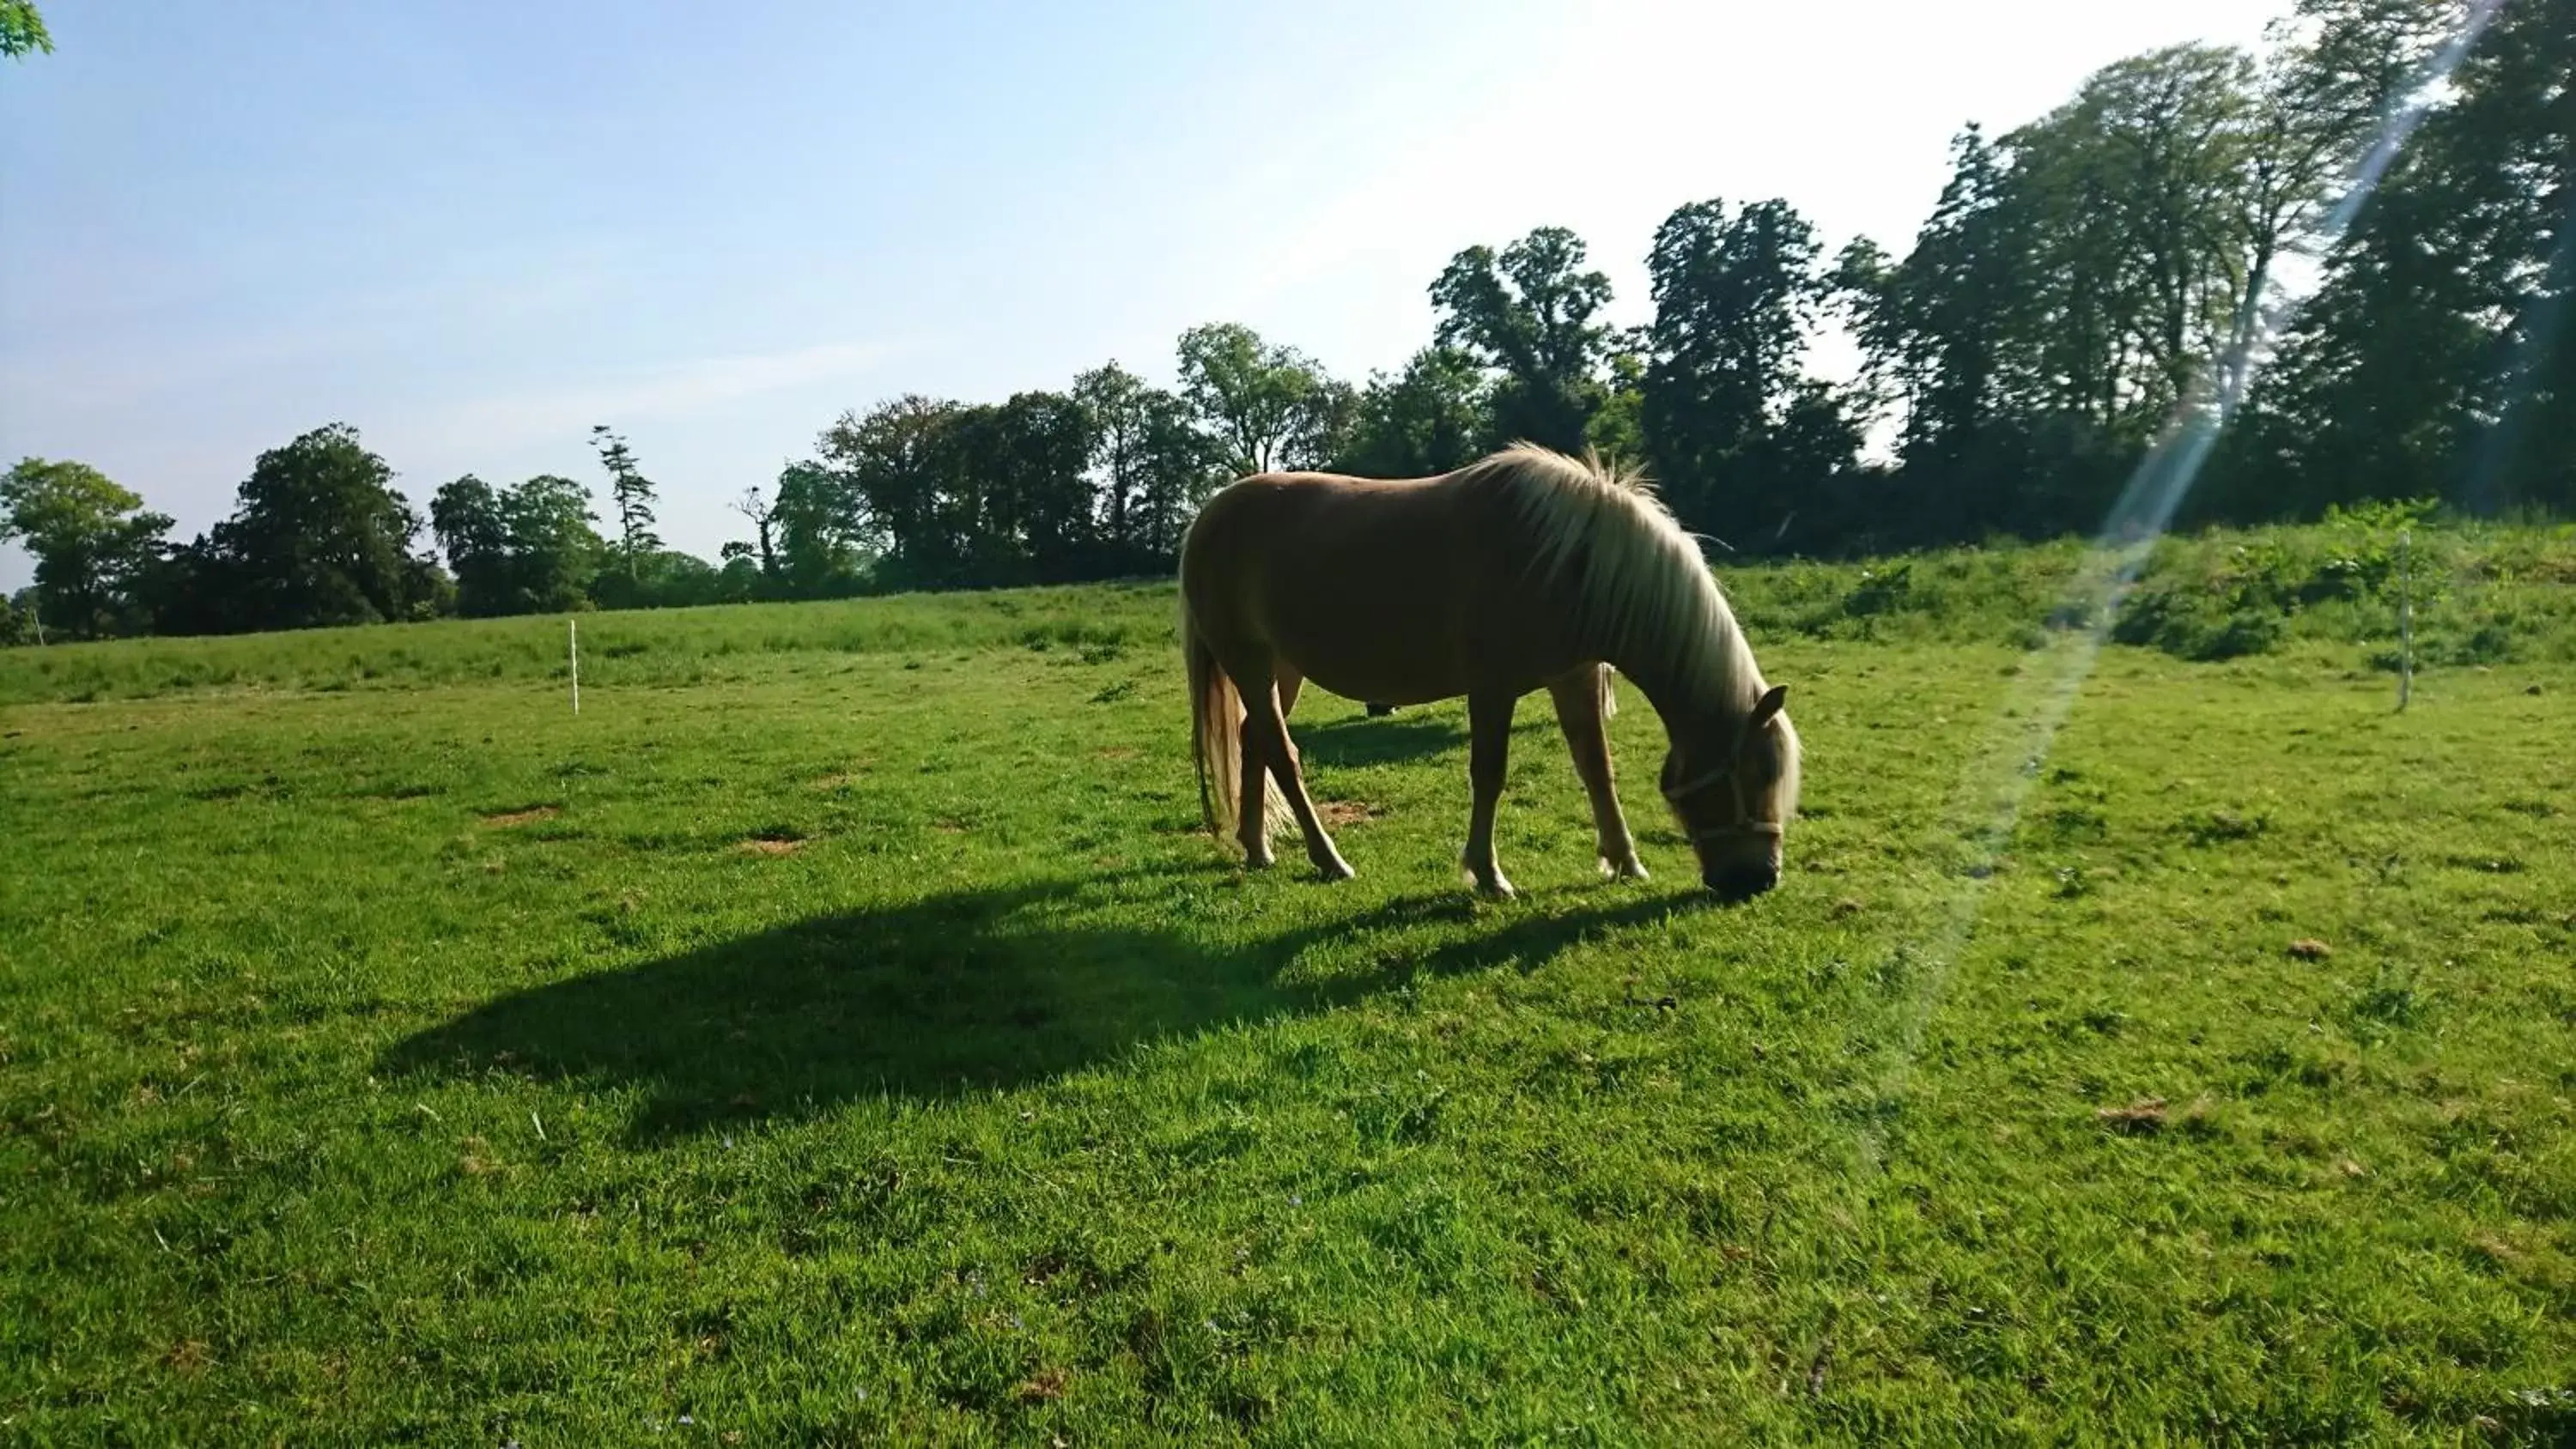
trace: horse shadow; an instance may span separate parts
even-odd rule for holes
[[[1226,945],[1138,922],[1170,915],[1171,871],[967,890],[819,916],[619,970],[570,977],[503,997],[388,1047],[377,1066],[387,1075],[476,1076],[495,1072],[644,1090],[648,1099],[628,1129],[637,1143],[676,1139],[727,1125],[825,1113],[852,1099],[888,1097],[928,1102],[1038,1082],[1120,1058],[1139,1046],[1236,1024],[1329,1010],[1419,978],[1511,964],[1533,972],[1580,938],[1702,907],[1697,899],[1606,885],[1582,889],[1603,899],[1566,912],[1525,901],[1498,914],[1519,916],[1463,936],[1445,929],[1491,909],[1457,892],[1403,898],[1333,920]]]
[[[1303,757],[1325,767],[1340,768],[1414,762],[1466,747],[1467,737],[1462,720],[1455,715],[1422,711],[1375,717],[1357,715],[1312,722],[1290,719],[1291,732]]]

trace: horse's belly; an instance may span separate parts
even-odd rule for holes
[[[1305,678],[1337,695],[1383,703],[1415,703],[1463,692],[1456,627],[1438,597],[1405,597],[1403,592],[1356,585],[1333,589],[1294,589],[1270,600],[1264,631],[1277,655]]]
[[[1273,613],[1269,631],[1273,647],[1284,662],[1318,687],[1346,698],[1390,705],[1411,705],[1460,696],[1492,682],[1481,678],[1476,664],[1480,654],[1472,620],[1458,617],[1450,599],[1437,592],[1414,597],[1401,590],[1354,588],[1339,593],[1314,595]]]
[[[1470,687],[1462,675],[1450,670],[1429,670],[1417,672],[1375,672],[1338,670],[1329,668],[1299,671],[1316,686],[1347,699],[1385,705],[1416,705],[1467,694]]]

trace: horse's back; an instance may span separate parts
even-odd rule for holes
[[[1185,539],[1180,580],[1195,623],[1212,637],[1281,657],[1334,693],[1391,702],[1413,702],[1458,693],[1477,675],[1479,616],[1491,612],[1494,567],[1510,549],[1497,531],[1493,494],[1459,473],[1390,481],[1321,473],[1250,474],[1212,495]]]
[[[1238,518],[1270,524],[1306,522],[1355,511],[1378,513],[1436,490],[1444,478],[1375,479],[1315,471],[1274,471],[1243,476],[1223,486],[1203,504],[1191,532],[1208,525],[1221,527]]]
[[[1283,582],[1302,588],[1323,582],[1368,593],[1389,587],[1419,587],[1427,574],[1443,574],[1446,559],[1461,546],[1461,499],[1449,473],[1424,479],[1357,479],[1353,476],[1282,471],[1233,480],[1204,503],[1182,543],[1181,584],[1198,598],[1202,588],[1255,596]]]

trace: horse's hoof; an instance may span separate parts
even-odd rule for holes
[[[1649,872],[1642,862],[1632,857],[1623,861],[1614,862],[1606,858],[1599,861],[1599,869],[1603,875],[1612,879],[1645,880],[1649,878]]]
[[[1518,893],[1508,880],[1497,873],[1489,879],[1475,879],[1473,883],[1478,893],[1502,900],[1517,899]]]
[[[1355,878],[1355,870],[1345,862],[1338,860],[1320,863],[1317,867],[1319,878],[1326,883],[1345,881]]]

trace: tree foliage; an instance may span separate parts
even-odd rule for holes
[[[573,610],[587,605],[590,585],[599,571],[606,548],[594,529],[589,496],[579,484],[556,475],[541,475],[500,491],[469,474],[443,486],[433,497],[429,518],[456,584],[459,612],[472,617]]]
[[[1499,254],[1481,245],[1459,252],[1430,287],[1438,319],[1435,336],[1439,344],[1460,348],[1501,375],[1493,400],[1494,441],[1525,440],[1566,451],[1584,447],[1587,423],[1605,400],[1599,373],[1610,347],[1611,329],[1598,318],[1612,297],[1606,274],[1585,268],[1587,247],[1572,231],[1544,226],[1505,247]]]
[[[880,403],[866,413],[846,412],[819,438],[818,451],[834,492],[812,498],[813,539],[853,545],[864,537],[883,545],[880,570],[886,577],[924,585],[956,574],[967,549],[959,533],[968,515],[943,472],[942,434],[962,408],[957,404],[916,394],[908,394]],[[787,480],[782,478],[782,507],[788,507]],[[790,523],[790,551],[795,551],[795,524]]]
[[[611,479],[611,497],[618,528],[618,550],[630,587],[640,587],[644,580],[643,561],[661,549],[661,539],[653,532],[656,486],[643,475],[631,449],[622,436],[603,424],[593,426],[592,443]]]
[[[28,457],[0,476],[0,542],[21,542],[35,559],[34,604],[45,627],[82,637],[113,633],[134,626],[142,609],[138,589],[159,560],[172,519],[143,509],[143,499],[86,464]]]
[[[53,43],[33,0],[0,0],[0,58],[16,59],[37,51],[52,53]]]
[[[781,589],[790,597],[831,597],[857,591],[869,556],[882,546],[882,538],[849,474],[810,460],[788,464],[779,475],[769,517],[777,538],[777,572]]]
[[[1355,399],[1356,415],[1336,465],[1344,470],[1370,476],[1397,477],[1429,476],[1465,465],[1489,448],[1494,387],[1491,379],[1469,354],[1452,347],[1436,345],[1418,351],[1396,375],[1374,374]]]
[[[177,554],[158,603],[165,628],[175,632],[221,632],[315,627],[417,618],[436,612],[445,576],[433,562],[410,551],[424,521],[392,486],[393,470],[349,425],[334,422],[261,455],[237,493],[237,511]]]
[[[2327,262],[2327,282],[2293,331],[2225,480],[2232,512],[2293,517],[2367,499],[2445,496],[2485,512],[2520,505],[2576,507],[2576,381],[2571,372],[2571,314],[2576,298],[2576,0],[2505,6],[2456,77],[2451,101],[2435,110]],[[2327,24],[2420,48],[2430,37],[2388,19],[2381,7],[2357,3],[2325,9]],[[2365,47],[2335,81],[2358,93],[2388,86],[2385,66]]]
[[[1832,292],[1812,226],[1784,201],[1766,201],[1730,211],[1714,200],[1679,207],[1658,229],[1648,261],[1656,312],[1646,334],[1646,362],[1638,390],[1638,425],[1654,469],[1685,522],[1725,538],[1782,533],[1818,491],[1835,485],[1855,465],[1861,438],[1830,388],[1800,372],[1807,338]]]
[[[1185,332],[1176,346],[1182,393],[1239,474],[1319,465],[1329,457],[1347,407],[1347,392],[1337,393],[1320,366],[1292,347],[1268,344],[1253,330],[1240,324],[1219,322]]]

